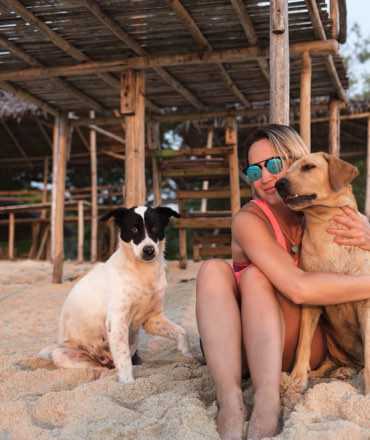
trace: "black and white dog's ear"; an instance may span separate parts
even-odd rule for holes
[[[100,217],[99,221],[106,221],[110,219],[112,217],[114,217],[115,222],[118,226],[121,223],[125,215],[127,214],[128,210],[127,208],[117,208],[117,209],[110,211],[107,213]]]
[[[180,216],[181,215],[172,209],[167,207],[158,207],[154,209],[160,214],[160,215],[168,218],[173,217],[179,218]]]

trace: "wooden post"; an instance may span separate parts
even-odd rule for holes
[[[289,78],[290,74],[289,67],[289,38],[288,15],[288,0],[271,0],[270,5],[270,56],[269,60],[270,68],[270,122],[275,123],[289,125]]]
[[[335,155],[339,157],[340,153],[340,100],[331,100],[329,104],[329,153]]]
[[[213,127],[209,127],[208,129],[207,138],[207,143],[206,148],[212,148],[213,142],[213,133],[214,135]],[[208,200],[206,198],[202,198],[204,199],[201,199],[201,212],[206,212],[207,210],[207,204]],[[209,182],[210,181],[206,180],[202,182],[202,189],[204,190],[208,190],[209,186]],[[210,158],[210,156],[206,156],[206,158]]]
[[[338,38],[339,28],[339,11],[338,0],[330,0],[330,17],[332,21],[332,35],[331,35],[333,39],[337,39]]]
[[[83,200],[79,200],[81,201],[78,201],[78,250],[77,261],[78,263],[82,263],[84,259],[84,228],[84,204]]]
[[[15,214],[13,213],[9,213],[9,217],[8,244],[8,256],[9,260],[13,260],[14,258],[14,254],[15,234]]]
[[[226,119],[225,140],[226,146],[232,146],[232,152],[229,157],[230,184],[231,200],[231,209],[232,215],[236,214],[240,209],[240,195],[239,172],[238,150],[237,137],[237,124],[235,118],[230,117]]]
[[[64,233],[63,229],[64,217],[64,204],[65,182],[67,155],[70,138],[69,122],[65,115],[60,115],[55,118],[53,134],[53,164],[52,187],[51,227],[51,257],[53,264],[53,272],[52,281],[55,283],[62,283],[64,251]]]
[[[90,254],[90,258],[91,262],[96,262],[97,260],[98,227],[98,217],[97,194],[97,138],[96,131],[92,128],[90,128],[90,152],[91,174],[91,233]],[[90,110],[90,117],[91,119],[95,118],[95,112]]]
[[[161,193],[160,189],[161,183],[161,179],[160,170],[158,164],[159,159],[157,158],[155,154],[160,148],[160,129],[159,122],[151,121],[149,125],[148,134],[149,132],[148,141],[149,147],[152,153],[151,157],[152,169],[152,181],[154,197],[154,205],[158,207],[161,203]]]
[[[179,231],[179,267],[184,270],[187,266],[187,238],[186,229],[184,228],[180,228]]]
[[[366,167],[367,171],[366,178],[366,190],[365,209],[365,213],[369,219],[370,217],[370,115],[367,120],[367,152]]]
[[[310,54],[308,52],[304,52],[302,59],[302,67],[300,81],[300,133],[303,140],[307,146],[310,151],[311,149],[311,93],[312,71],[312,66]]]
[[[146,199],[145,176],[145,81],[144,72],[139,72],[129,71],[122,76],[121,107],[121,112],[126,114],[126,132],[125,175],[125,189],[124,202],[126,207],[130,207],[144,204]]]

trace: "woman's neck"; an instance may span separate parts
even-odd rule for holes
[[[281,201],[282,202],[277,202],[276,204],[270,205],[271,208],[288,226],[289,224],[294,225],[298,223],[300,224],[301,222],[301,218],[297,212],[293,211],[288,207]]]

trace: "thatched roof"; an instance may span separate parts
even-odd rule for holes
[[[26,115],[35,115],[40,114],[39,108],[35,105],[26,101],[21,100],[10,94],[4,91],[0,90],[0,119],[5,119],[9,118],[20,119]]]
[[[115,71],[102,70],[79,75],[63,75],[47,80],[43,77],[26,80],[13,76],[14,72],[31,68],[45,72],[45,68],[67,68],[103,62],[122,61],[121,71],[137,57],[154,57],[200,52],[210,55],[231,49],[237,51],[253,47],[264,56],[269,43],[269,2],[256,0],[240,1],[218,0],[138,0],[134,2],[123,0],[86,0],[76,1],[54,0],[9,0],[1,3],[0,28],[0,46],[7,50],[1,55],[0,88],[16,90],[32,99],[47,111],[70,111],[83,112],[92,109],[102,112],[119,108],[119,74]],[[225,61],[201,64],[165,64],[146,69],[146,96],[153,110],[188,112],[194,110],[235,108],[269,100],[268,66],[264,60],[254,58],[243,61]],[[290,44],[320,40],[317,22],[307,6],[307,1],[289,0]],[[338,93],[332,76],[321,56],[313,56],[313,96],[329,97]],[[328,12],[328,0],[316,0],[322,36],[330,40],[332,24]],[[291,91],[293,99],[299,97],[300,58],[293,58],[291,64]],[[347,87],[345,68],[340,56],[333,56],[333,62],[342,86]]]

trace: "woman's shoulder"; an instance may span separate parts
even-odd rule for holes
[[[258,204],[251,200],[251,201],[242,206],[238,213],[234,216],[233,221],[232,229],[235,234],[241,227],[244,231],[245,227],[248,227],[250,223],[251,225],[256,222],[263,222],[271,230],[271,225],[264,213],[258,205]]]

